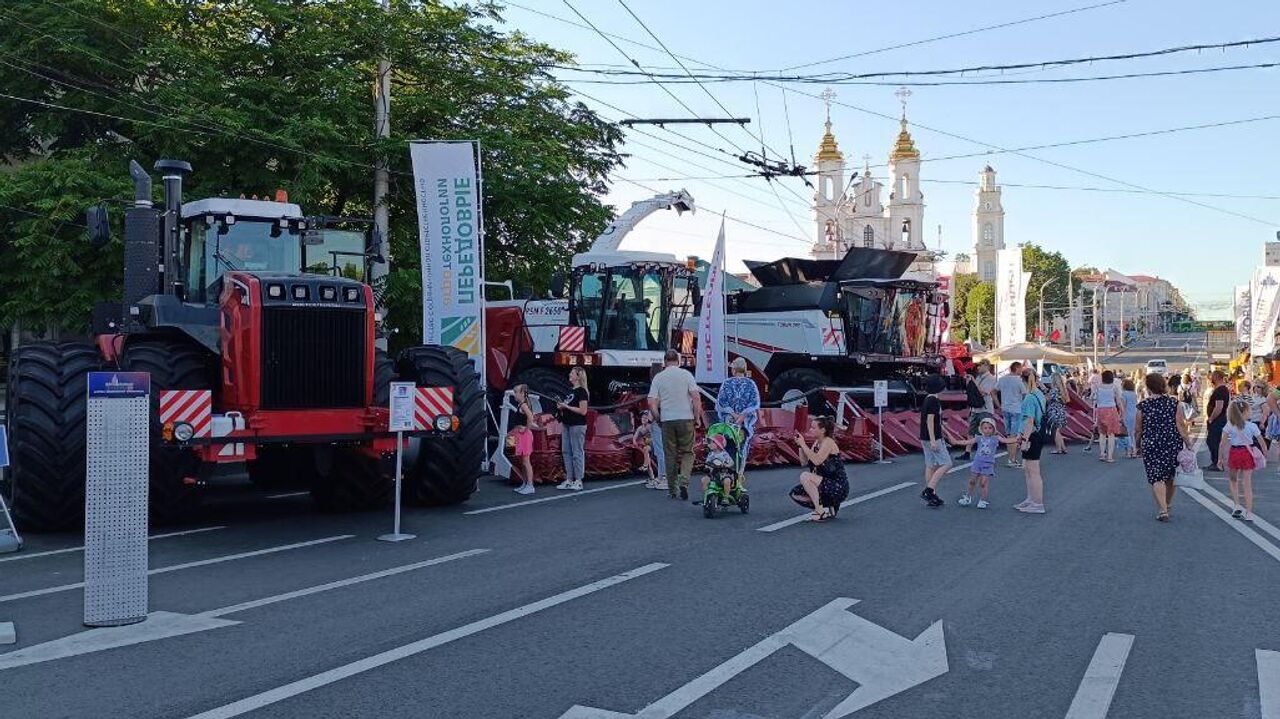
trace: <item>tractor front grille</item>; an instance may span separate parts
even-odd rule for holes
[[[262,360],[261,405],[263,409],[308,409],[364,407],[365,401],[366,319],[364,309],[317,307],[267,306],[262,308]]]

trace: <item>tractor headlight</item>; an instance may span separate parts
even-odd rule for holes
[[[267,292],[269,298],[274,299],[283,299],[284,295],[284,289],[283,285],[276,284],[268,285]]]
[[[452,427],[452,417],[447,415],[440,415],[435,418],[434,423],[435,429],[442,432],[449,431]]]
[[[325,301],[335,301],[337,297],[337,291],[335,287],[329,286],[322,286],[320,290],[321,299]]]
[[[360,292],[359,288],[353,287],[349,287],[345,289],[345,300],[348,302],[358,302],[360,298]]]
[[[186,442],[192,439],[194,435],[194,428],[191,424],[184,422],[179,422],[174,424],[173,429],[173,438],[180,442]]]

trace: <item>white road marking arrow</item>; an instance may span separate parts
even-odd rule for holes
[[[628,714],[575,705],[559,719],[668,719],[780,649],[793,645],[860,685],[857,689],[825,715],[825,719],[838,719],[946,673],[948,664],[941,620],[934,623],[912,641],[846,610],[860,600],[838,598],[780,631],[770,636],[634,714]]]

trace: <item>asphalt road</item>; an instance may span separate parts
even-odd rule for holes
[[[834,522],[780,524],[802,513],[785,495],[796,476],[789,468],[752,474],[753,511],[705,520],[697,508],[628,482],[589,482],[594,493],[571,496],[541,488],[531,504],[495,481],[464,507],[407,511],[404,526],[419,538],[393,545],[373,539],[390,528],[390,514],[324,515],[312,512],[306,496],[265,497],[247,490],[226,492],[198,532],[151,541],[151,608],[160,614],[133,628],[81,633],[81,553],[79,537],[37,535],[19,555],[0,555],[0,620],[16,621],[19,642],[0,657],[0,717],[537,717],[642,715],[716,718],[823,717],[852,696],[856,717],[1275,717],[1280,710],[1279,630],[1271,620],[1280,609],[1280,529],[1230,519],[1213,495],[1179,494],[1171,524],[1157,523],[1138,460],[1104,465],[1075,445],[1068,456],[1046,456],[1047,515],[1022,515],[1009,507],[1023,498],[1021,473],[1001,466],[988,511],[954,504],[966,472],[952,473],[940,489],[948,505],[932,510],[919,501],[920,459],[912,456],[888,465],[850,465],[853,503]],[[1280,522],[1280,481],[1271,469],[1258,482],[1257,515]],[[192,633],[154,639],[175,626]],[[106,649],[118,637],[136,644]]]

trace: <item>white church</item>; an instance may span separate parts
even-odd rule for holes
[[[937,278],[936,255],[926,247],[924,239],[924,197],[920,187],[920,154],[909,131],[904,104],[899,133],[889,156],[889,178],[891,185],[887,207],[882,200],[884,185],[871,174],[870,155],[864,155],[864,168],[853,183],[846,187],[844,157],[833,134],[829,108],[824,133],[815,159],[817,178],[813,209],[817,240],[810,253],[817,259],[839,259],[853,246],[919,252],[921,257],[909,270],[907,277],[929,280]],[[955,274],[977,272],[983,281],[994,281],[996,274],[996,252],[1004,247],[1004,212],[994,170],[988,165],[981,171],[973,218],[973,255],[956,255]]]

